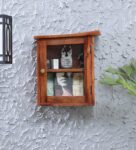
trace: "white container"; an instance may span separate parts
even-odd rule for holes
[[[59,59],[51,59],[51,68],[54,69],[59,69]]]

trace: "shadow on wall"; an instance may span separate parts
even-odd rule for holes
[[[31,122],[33,122],[33,120],[36,120],[36,123],[42,123],[47,122],[45,123],[52,121],[50,122],[58,123],[62,124],[67,122],[69,124],[71,122],[75,122],[75,124],[79,124],[79,126],[81,122],[86,125],[87,125],[91,122],[89,121],[94,119],[94,107],[89,106],[75,107],[58,107],[54,106],[56,107],[40,106],[36,106],[33,114],[29,120]]]

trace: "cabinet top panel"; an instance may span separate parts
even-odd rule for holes
[[[95,31],[86,32],[76,33],[70,34],[66,34],[52,35],[42,35],[34,36],[33,38],[37,40],[44,39],[50,39],[54,38],[52,39],[63,38],[67,38],[78,37],[93,36],[99,36],[101,34],[99,30],[93,30]]]

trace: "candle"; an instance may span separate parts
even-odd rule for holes
[[[54,69],[59,69],[59,59],[51,59],[51,68]]]

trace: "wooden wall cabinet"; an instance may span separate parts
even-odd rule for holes
[[[100,31],[96,30],[94,31],[81,33],[60,35],[34,36],[37,47],[37,104],[41,106],[86,106],[95,104],[94,81],[94,38],[100,35]],[[52,64],[53,61],[56,61],[56,67],[59,65],[60,68],[55,69]],[[62,54],[66,55],[65,56],[64,61],[62,58]],[[72,57],[67,60],[68,56]],[[71,56],[70,50],[73,52]],[[59,64],[57,63],[59,60]]]

